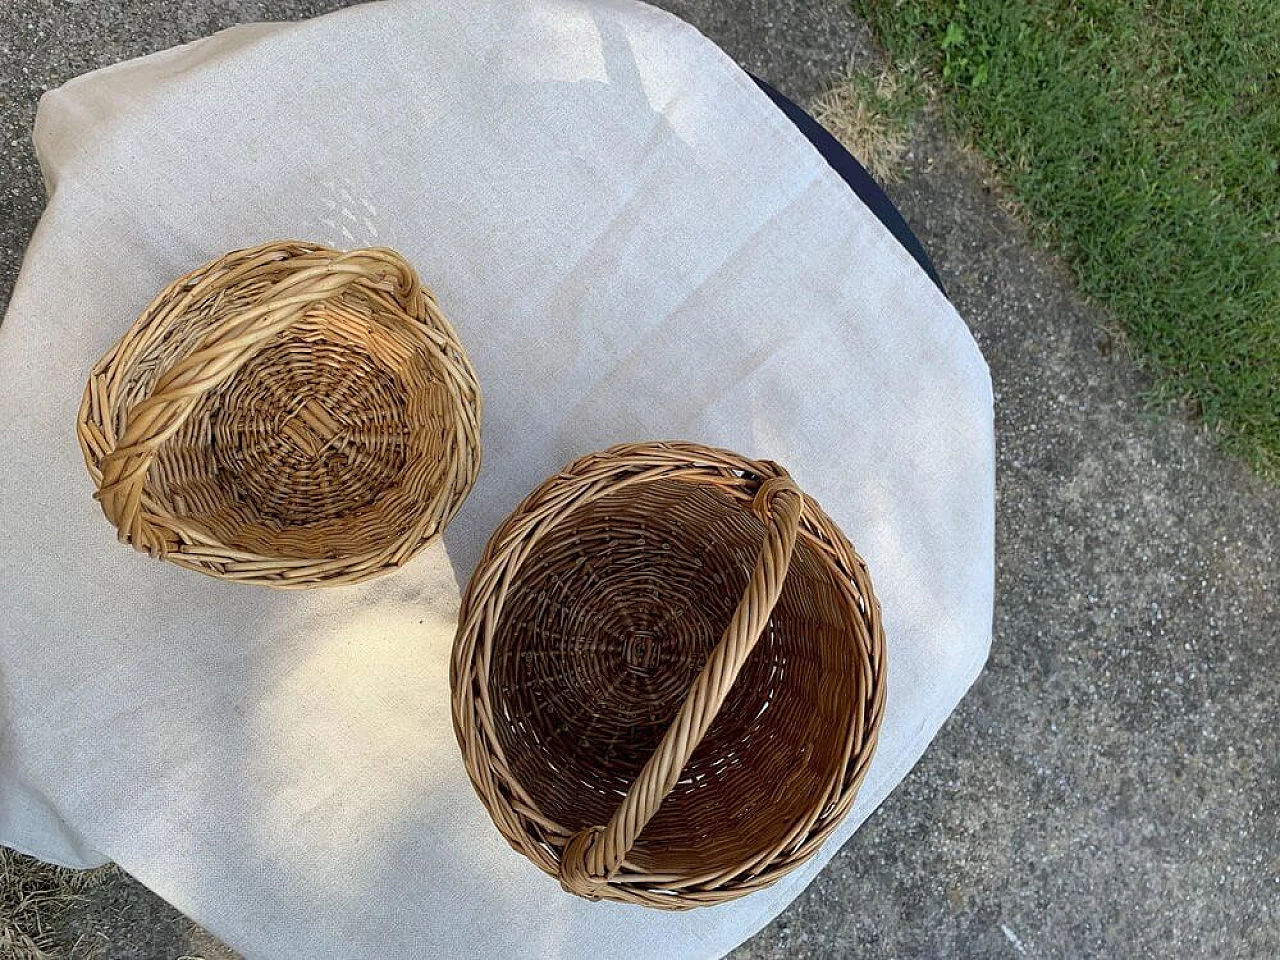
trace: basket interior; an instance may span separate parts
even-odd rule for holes
[[[179,524],[229,548],[272,557],[316,559],[364,554],[392,543],[432,503],[453,437],[448,394],[436,373],[426,339],[387,315],[395,307],[377,292],[354,285],[342,296],[317,305],[292,327],[272,339],[222,386],[205,394],[181,429],[161,447],[148,474],[147,496]],[[220,294],[216,304],[191,311],[178,337],[158,343],[150,368],[152,380],[233,310],[236,296],[250,303],[257,291],[251,287]],[[140,400],[150,388],[146,376],[132,386]]]
[[[744,592],[764,538],[765,524],[742,505],[712,487],[666,478],[625,488],[577,509],[540,540],[507,594],[499,619],[489,680],[499,741],[515,777],[543,814],[569,832],[606,823],[666,731]],[[853,602],[813,547],[801,537],[774,614],[721,710],[669,796],[637,841],[627,861],[639,870],[692,876],[734,868],[807,834],[807,818],[844,773],[858,690]]]

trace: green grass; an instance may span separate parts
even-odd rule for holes
[[[853,0],[896,61],[918,60],[935,74],[945,113],[995,165],[1030,218],[1072,265],[1084,290],[1109,308],[1153,373],[1157,400],[1189,402],[1221,434],[1225,445],[1272,478],[1280,477],[1280,1],[1259,0]]]

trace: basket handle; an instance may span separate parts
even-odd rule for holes
[[[259,304],[238,314],[233,323],[223,326],[161,376],[149,397],[136,404],[128,413],[125,429],[114,448],[101,459],[101,481],[96,495],[107,518],[115,525],[122,541],[131,543],[139,550],[162,555],[171,547],[173,537],[143,513],[142,496],[148,471],[161,445],[181,428],[203,395],[225,383],[272,338],[304,317],[313,305],[332,298],[357,281],[386,286],[404,303],[413,304],[422,288],[414,269],[396,252],[383,247],[351,251],[288,276],[267,291]]]
[[[780,474],[762,482],[751,507],[767,524],[764,542],[744,594],[719,642],[707,660],[669,729],[605,827],[587,827],[571,837],[563,850],[559,868],[560,884],[569,892],[594,900],[620,867],[634,843],[674,787],[684,767],[712,723],[769,620],[788,573],[803,509],[803,495],[788,474],[779,468]]]

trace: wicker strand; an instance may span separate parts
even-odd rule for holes
[[[765,628],[783,587],[797,538],[803,505],[802,494],[785,472],[762,483],[752,508],[768,524],[766,536],[746,591],[720,641],[707,660],[670,728],[605,828],[585,828],[571,839],[564,852],[560,869],[561,884],[568,891],[594,900],[619,868],[642,830],[657,812],[721,708],[742,667]]]

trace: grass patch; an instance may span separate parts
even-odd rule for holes
[[[0,956],[8,960],[93,960],[100,955],[100,944],[83,942],[68,944],[62,930],[62,922],[68,910],[90,889],[104,880],[112,868],[90,871],[74,871],[50,865],[0,846]]]
[[[813,105],[814,117],[829,131],[881,182],[895,182],[901,179],[901,163],[909,142],[913,119],[924,103],[923,88],[913,75],[914,71],[910,63],[899,68],[873,71],[852,60],[841,79],[826,91]]]
[[[946,114],[994,163],[1031,219],[1073,266],[1083,290],[1108,307],[1155,376],[1157,400],[1187,402],[1222,435],[1225,446],[1274,479],[1280,476],[1280,8],[1276,0],[985,0],[852,0],[896,61],[919,61],[932,71]]]

